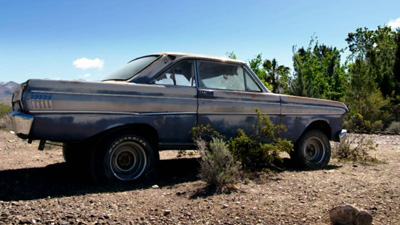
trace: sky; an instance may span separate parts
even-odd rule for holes
[[[292,67],[293,46],[307,47],[312,36],[317,36],[319,43],[340,48],[347,47],[346,39],[348,32],[353,32],[360,27],[375,29],[379,26],[390,25],[394,28],[400,27],[400,0],[336,0],[332,1],[324,0],[248,0],[244,1],[234,0],[184,0],[167,1],[163,0],[133,1],[115,0],[111,1],[77,0],[0,0],[0,81],[10,81],[23,82],[30,78],[49,79],[88,80],[94,81],[100,80],[108,74],[122,66],[132,59],[145,55],[158,52],[184,52],[225,57],[227,52],[234,52],[238,59],[246,62],[262,52],[262,59],[276,59],[279,64]]]

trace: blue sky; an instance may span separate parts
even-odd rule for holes
[[[346,47],[345,39],[349,32],[354,32],[359,26],[374,29],[379,25],[383,26],[400,17],[400,1],[344,0],[329,1],[317,0],[284,0],[280,1],[264,0],[256,0],[238,1],[234,0],[194,1],[138,1],[44,0],[29,1],[9,0],[0,0],[0,81],[12,81],[22,82],[30,78],[79,79],[100,80],[106,75],[134,58],[151,53],[167,51],[196,53],[217,56],[225,56],[226,52],[234,51],[239,60],[247,61],[262,52],[263,59],[276,58],[280,64],[292,67],[292,45],[307,46],[311,36],[316,35],[320,43],[341,48]]]

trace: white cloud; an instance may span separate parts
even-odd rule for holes
[[[92,59],[85,58],[81,58],[74,61],[73,64],[76,68],[82,69],[86,69],[95,68],[102,69],[104,65],[104,60],[98,59],[100,58]]]
[[[86,78],[90,77],[92,75],[88,73],[86,74],[84,74],[83,77]]]
[[[400,28],[400,17],[394,20],[390,20],[388,24],[388,26],[389,26],[393,29],[395,29]]]

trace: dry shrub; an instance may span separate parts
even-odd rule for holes
[[[240,171],[241,167],[239,163],[235,161],[233,157],[227,148],[227,144],[221,139],[216,138],[212,138],[211,142],[207,146],[206,142],[202,140],[198,140],[197,143],[201,156],[199,176],[201,180],[205,181],[210,187],[218,192],[221,192],[227,189],[233,188],[231,187],[240,180],[241,175]]]
[[[235,158],[242,163],[243,167],[250,170],[257,169],[274,168],[276,167],[275,162],[282,162],[281,153],[285,152],[290,153],[293,149],[293,144],[288,140],[279,136],[281,133],[286,132],[286,128],[283,124],[274,125],[266,114],[262,114],[257,108],[256,110],[258,119],[257,122],[253,128],[253,132],[248,135],[241,129],[238,130],[238,135],[229,141],[229,148]]]
[[[394,134],[400,134],[400,122],[395,121],[393,122],[389,125],[389,126],[386,131]]]
[[[332,156],[342,161],[347,161],[358,162],[364,164],[373,163],[377,163],[380,161],[375,157],[373,157],[369,154],[373,151],[375,151],[379,144],[374,144],[373,140],[365,135],[361,134],[352,134],[348,135],[338,143],[335,144],[332,152]]]

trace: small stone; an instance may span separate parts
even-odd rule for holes
[[[155,189],[159,189],[161,188],[157,185],[153,185],[152,188]]]
[[[369,213],[366,211],[359,211],[359,212],[356,217],[355,221],[355,225],[371,225],[373,220],[373,218],[370,213]]]
[[[179,196],[182,195],[186,194],[186,191],[179,191],[175,194]]]
[[[358,165],[357,164],[353,164],[353,167],[358,167]]]
[[[32,220],[28,219],[21,219],[19,223],[22,224],[34,224],[34,222]],[[36,221],[35,222],[36,224]]]
[[[224,209],[229,207],[229,205],[225,204],[221,207]]]
[[[350,225],[354,225],[355,223],[356,216],[359,211],[358,209],[350,205],[345,205],[347,206],[338,206],[334,208],[329,211],[329,217],[332,224]]]
[[[165,215],[163,216],[166,216],[170,214],[171,212],[171,210],[164,210],[163,214]]]

